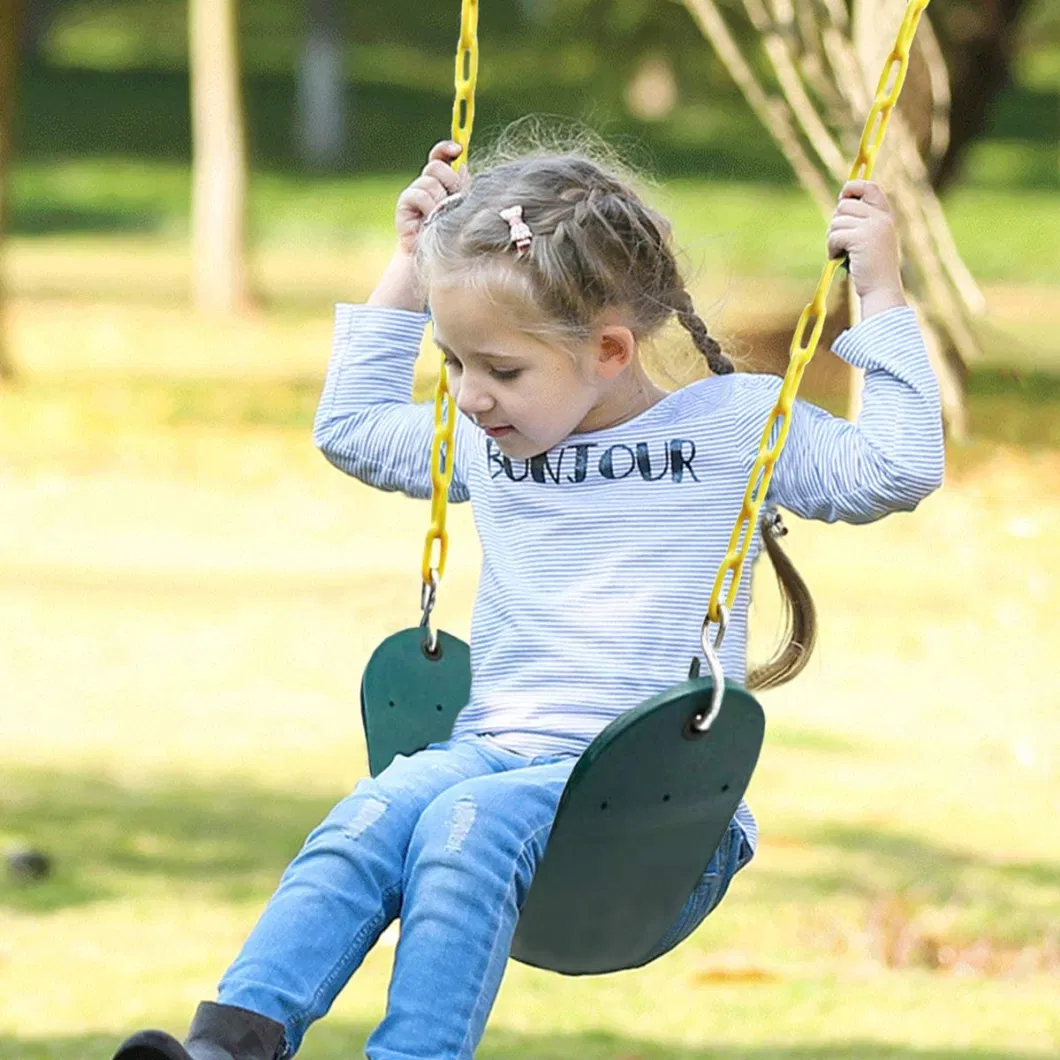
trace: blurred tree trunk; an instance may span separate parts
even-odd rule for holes
[[[347,145],[347,113],[345,91],[344,60],[345,52],[344,13],[347,5],[341,0],[305,0],[305,35],[298,76],[298,148],[303,161],[316,168],[337,168],[343,160]]]
[[[193,150],[192,230],[193,273],[192,291],[195,308],[229,314],[247,306],[249,299],[246,265],[245,222],[247,178],[239,71],[236,0],[189,0],[189,36],[191,79]]]
[[[12,154],[11,139],[13,132],[18,59],[18,45],[22,12],[21,0],[0,0],[0,250],[2,250],[7,221],[9,197],[8,173]],[[6,330],[4,320],[4,275],[0,267],[0,381],[11,381],[15,376],[15,367],[6,339]]]
[[[16,0],[16,3],[23,3],[23,16],[19,36],[22,43],[22,55],[25,62],[41,61],[44,41],[55,15],[63,0]],[[2,0],[5,4],[9,0]]]
[[[991,106],[1003,89],[1008,85],[1020,21],[1031,6],[1030,0],[978,0],[973,4],[952,3],[942,6],[935,16],[948,67],[953,98],[949,146],[932,176],[935,189],[945,189],[957,176],[966,150],[985,127]]]

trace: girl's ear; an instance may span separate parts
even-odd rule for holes
[[[636,350],[636,342],[632,332],[628,328],[616,325],[603,327],[596,335],[593,365],[596,375],[605,380],[614,379],[624,371],[632,361]]]

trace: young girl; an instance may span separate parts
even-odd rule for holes
[[[397,204],[398,248],[367,305],[338,307],[333,354],[315,427],[315,441],[335,466],[379,488],[429,496],[433,407],[410,403],[413,367],[430,307],[436,341],[445,354],[457,409],[451,500],[472,500],[484,557],[471,628],[473,691],[449,741],[403,759],[355,788],[307,839],[212,1002],[201,1004],[184,1046],[157,1030],[136,1034],[117,1053],[118,1060],[278,1060],[294,1055],[309,1024],[323,1015],[391,920],[402,921],[386,1015],[365,1046],[372,1060],[471,1057],[500,986],[520,908],[542,855],[564,784],[580,751],[617,715],[683,678],[700,648],[700,622],[780,380],[766,375],[738,374],[693,309],[673,253],[668,225],[615,174],[577,154],[532,153],[467,176],[450,168],[460,148],[443,141]],[[827,238],[831,256],[847,255],[864,320],[837,340],[836,353],[866,372],[863,410],[856,425],[799,403],[768,499],[807,518],[864,522],[914,507],[942,482],[943,446],[938,392],[915,316],[904,302],[892,212],[877,185],[857,181],[844,187]],[[754,542],[772,555],[792,614],[788,641],[773,661],[746,678],[752,689],[786,681],[804,667],[815,636],[810,595],[777,543],[775,507]],[[742,804],[685,910],[649,958],[677,945],[715,907],[756,848],[755,821]],[[658,389],[641,364],[640,347],[675,316],[712,369],[709,377],[670,394]],[[727,676],[744,680],[749,587],[743,583],[720,655]]]

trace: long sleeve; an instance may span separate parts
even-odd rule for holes
[[[805,402],[796,402],[786,446],[775,467],[769,494],[771,500],[800,516],[827,521],[869,522],[895,511],[911,510],[943,483],[944,449],[939,390],[913,309],[904,307],[877,314],[842,334],[833,347],[835,353],[852,366],[865,369],[862,411],[854,424]]]
[[[381,307],[341,304],[336,307],[332,354],[314,426],[314,442],[332,464],[354,477],[383,490],[400,491],[417,499],[431,496],[430,455],[434,429],[434,403],[414,403],[411,399],[414,366],[428,314]],[[464,471],[473,427],[457,413],[454,446],[454,471],[448,499],[457,502],[470,499]]]

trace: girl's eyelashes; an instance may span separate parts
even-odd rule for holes
[[[512,381],[519,377],[523,369],[515,369],[505,370],[494,368],[490,368],[491,375],[500,381]]]
[[[520,376],[523,370],[522,368],[508,369],[502,369],[490,366],[488,370],[493,378],[503,382],[513,381]],[[444,364],[450,373],[457,373],[462,372],[463,368],[462,364],[453,354],[443,353]]]

